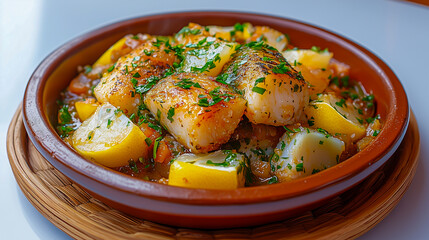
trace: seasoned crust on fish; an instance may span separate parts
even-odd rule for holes
[[[157,85],[146,94],[145,99],[145,103],[147,107],[151,112],[169,131],[181,144],[190,149],[195,153],[204,153],[218,149],[220,145],[228,141],[241,119],[245,109],[246,101],[238,94],[234,93],[231,89],[224,85],[215,81],[215,79],[204,74],[182,73],[175,75],[169,76],[159,81]]]
[[[140,95],[135,90],[135,86],[143,85],[147,83],[147,79],[151,77],[160,77],[164,74],[166,70],[170,68],[176,60],[176,57],[173,51],[163,51],[168,48],[163,44],[154,44],[154,37],[152,40],[145,43],[138,47],[128,54],[120,58],[114,66],[113,70],[106,72],[101,79],[99,84],[94,88],[94,94],[98,101],[103,103],[108,102],[121,110],[128,115],[136,112],[138,107],[141,103]]]

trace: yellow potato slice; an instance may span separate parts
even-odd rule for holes
[[[112,61],[111,54],[112,56],[112,51],[121,49],[125,43],[127,38],[125,37],[118,41],[113,45],[105,52],[103,54],[94,64],[93,66],[101,66],[110,64],[114,63]]]
[[[330,81],[329,77],[331,76],[331,71],[324,70],[320,69],[310,69],[303,65],[292,66],[297,71],[301,73],[304,78],[309,84],[309,93],[311,98],[315,98],[317,93],[322,93],[328,86]]]
[[[84,121],[90,117],[96,110],[99,105],[95,102],[95,99],[89,99],[86,101],[79,101],[75,103],[75,107],[78,114],[79,119],[82,121]]]
[[[365,126],[363,125],[358,112],[353,105],[347,103],[341,98],[332,93],[327,94],[320,94],[317,100],[313,100],[305,109],[305,113],[309,121],[313,123],[315,128],[321,128],[332,134],[339,133],[346,134],[350,136],[352,140],[356,140],[365,135]]]
[[[183,65],[182,70],[185,72],[191,72],[204,73],[208,75],[213,77],[217,76],[221,72],[222,68],[225,64],[229,60],[231,56],[235,51],[236,43],[230,43],[223,41],[217,39],[213,37],[202,38],[202,39],[198,45],[198,47],[192,48],[194,47],[189,48],[185,53],[185,58],[183,61]]]
[[[301,127],[297,129],[288,131],[283,136],[280,142],[274,151],[275,153],[270,161],[275,174],[279,179],[281,181],[288,181],[313,174],[333,166],[337,164],[343,151],[345,150],[345,143],[340,140],[329,135],[323,131],[320,132],[313,129],[306,129]]]
[[[211,35],[217,38],[221,38],[227,41],[231,41],[231,32],[234,31],[234,27],[232,26],[223,27],[221,26],[207,26],[207,27],[209,30],[210,35]]]
[[[220,150],[213,153],[196,155],[192,154],[184,154],[178,157],[173,163],[170,168],[169,181],[169,185],[191,188],[212,189],[235,189],[239,187],[243,187],[245,182],[244,173],[246,165],[244,155],[227,151]]]
[[[320,68],[326,69],[328,66],[330,61],[333,56],[333,53],[326,51],[315,51],[307,49],[300,49],[296,50],[287,50],[283,52],[283,55],[286,59],[291,65],[295,65],[295,60],[298,65],[301,64],[309,68],[313,68],[313,69],[317,68],[322,69]]]
[[[247,41],[263,41],[267,43],[269,45],[275,48],[279,51],[283,51],[288,44],[288,40],[286,36],[282,33],[276,30],[266,26],[255,26],[254,31],[252,35]]]
[[[240,41],[238,42],[244,41],[251,37],[251,36],[254,31],[254,27],[249,23],[244,23],[242,24],[237,24],[234,26],[229,26],[225,27],[219,26],[206,26],[209,30],[210,35],[211,35],[217,38],[221,38],[227,41],[233,41],[231,40]]]
[[[94,114],[84,122],[74,133],[72,137],[72,145],[78,152],[88,159],[108,167],[117,167],[126,165],[130,159],[136,159],[147,156],[148,152],[148,147],[145,142],[146,137],[142,131],[134,124],[119,110],[109,103],[105,103],[97,108]]]

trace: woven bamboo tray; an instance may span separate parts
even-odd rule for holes
[[[420,145],[418,128],[414,115],[411,116],[410,125],[403,142],[399,149],[386,164],[360,184],[321,207],[284,221],[256,227],[222,230],[203,230],[178,228],[162,225],[127,215],[111,208],[94,198],[68,179],[45,160],[37,151],[28,138],[23,125],[20,107],[15,114],[9,127],[7,138],[7,150],[11,166],[17,182],[26,197],[46,218],[63,231],[72,237],[78,239],[247,239],[251,238],[264,239],[353,239],[367,232],[385,217],[398,203],[410,184],[415,173]]]

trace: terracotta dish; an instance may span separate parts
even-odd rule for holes
[[[277,17],[255,14],[232,12],[182,12],[140,17],[112,24],[75,38],[57,49],[44,60],[35,71],[29,81],[24,98],[23,110],[25,127],[31,140],[42,155],[56,168],[76,183],[107,204],[126,213],[149,220],[169,225],[200,228],[228,228],[255,225],[281,220],[318,206],[362,181],[389,159],[400,144],[408,126],[409,118],[409,108],[406,95],[400,82],[391,69],[381,60],[368,50],[341,36],[308,24]],[[266,25],[288,34],[293,40],[293,44],[300,48],[310,48],[315,44],[328,48],[335,54],[334,58],[351,66],[350,77],[361,82],[365,88],[373,93],[377,102],[377,113],[381,116],[383,127],[376,140],[363,150],[349,159],[318,174],[290,182],[254,187],[241,188],[234,190],[210,190],[181,188],[140,180],[98,165],[85,159],[63,142],[54,129],[58,108],[56,102],[61,90],[65,88],[76,74],[76,70],[79,65],[91,64],[111,45],[126,34],[146,33],[160,35],[168,35],[178,31],[190,22],[194,22],[203,25],[219,25],[229,26],[239,22],[250,22],[255,25]]]

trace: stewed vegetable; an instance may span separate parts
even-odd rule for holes
[[[181,187],[215,189],[227,189],[289,181],[314,174],[340,163],[364,148],[377,136],[381,129],[380,117],[375,115],[376,103],[373,95],[366,92],[361,84],[349,77],[349,66],[334,59],[334,53],[315,45],[310,49],[301,49],[293,46],[288,35],[266,26],[257,26],[247,23],[227,27],[217,26],[205,26],[191,23],[172,36],[154,36],[146,34],[128,35],[119,40],[92,65],[78,68],[79,73],[62,93],[59,103],[57,130],[60,136],[85,158],[120,172],[142,179]]]

